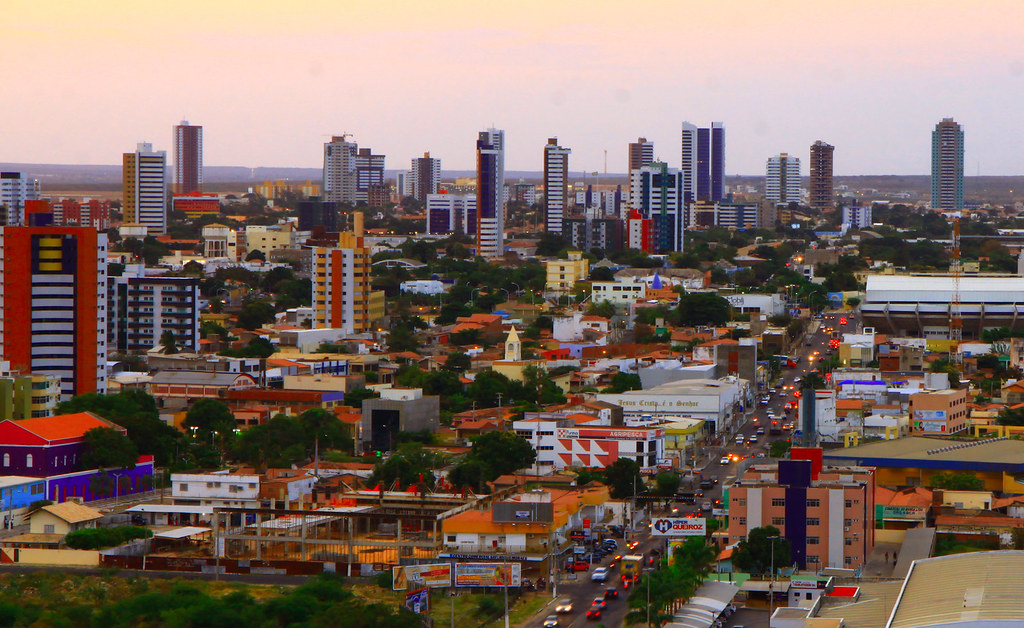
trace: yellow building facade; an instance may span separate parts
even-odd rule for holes
[[[581,251],[569,251],[567,260],[553,260],[546,262],[546,283],[545,287],[547,291],[562,294],[567,294],[571,292],[576,282],[586,280],[589,275],[589,260],[585,259]]]

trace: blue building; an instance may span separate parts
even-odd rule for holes
[[[0,509],[5,527],[14,525],[15,518],[24,513],[28,506],[32,503],[46,498],[45,486],[46,482],[45,478],[22,476],[0,476]]]

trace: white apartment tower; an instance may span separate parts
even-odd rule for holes
[[[25,173],[17,172],[1,172],[0,177],[0,204],[7,208],[7,225],[24,225],[24,203],[29,200],[38,200],[40,196],[40,187],[38,179],[28,177]]]
[[[138,143],[136,153],[123,153],[123,211],[125,224],[134,224],[146,226],[148,235],[160,235],[166,233],[167,219],[167,166],[166,151],[154,151],[151,143]]]
[[[478,133],[477,148],[477,203],[476,238],[477,254],[486,258],[502,257],[504,250],[504,131],[492,128]]]
[[[568,160],[571,149],[559,146],[556,138],[550,138],[544,150],[544,191],[545,227],[547,232],[559,234],[563,232],[563,220],[568,198]]]
[[[800,159],[786,153],[782,153],[769,159],[766,166],[766,174],[765,197],[768,201],[778,204],[787,204],[801,201],[800,172]]]
[[[324,144],[323,187],[323,197],[326,202],[340,202],[352,205],[356,204],[356,157],[358,150],[357,143],[347,141],[347,135],[332,137],[331,141]]]

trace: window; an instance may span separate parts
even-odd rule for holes
[[[3,466],[5,467],[9,467],[10,465],[10,454],[6,452],[3,456]]]
[[[31,487],[31,494],[34,495],[44,494],[44,484],[40,483],[38,484],[33,484]]]
[[[852,525],[852,519],[845,519],[844,522],[844,526],[848,527]]]
[[[806,558],[807,563],[820,564],[819,556],[815,555],[807,555]]]
[[[848,499],[846,500],[845,501],[845,507],[847,508],[851,508],[853,504],[852,500]]]
[[[806,525],[809,526],[816,526],[820,525],[820,518],[814,517],[808,517],[806,521]]]
[[[555,446],[549,445],[540,445],[535,449],[540,450],[553,450]]]
[[[806,592],[806,598],[807,600],[811,600],[812,598],[812,593],[810,592]]]
[[[643,452],[644,450],[644,441],[640,441],[636,443],[636,451],[639,452]]]
[[[747,501],[746,498],[735,498],[734,500],[737,504],[737,506],[745,507],[747,505]]]
[[[781,517],[774,517],[770,520],[773,526],[777,526],[784,525],[785,523],[785,518]]]
[[[819,544],[820,540],[819,537],[813,536],[808,536],[806,540],[807,545],[815,545]]]
[[[806,504],[807,508],[815,508],[820,507],[820,500],[816,498],[808,498]]]
[[[854,545],[853,544],[853,539],[848,537],[847,537],[843,540],[845,540],[845,545],[850,546]]]
[[[854,557],[850,556],[846,556],[845,558],[844,556],[844,564],[848,566],[852,565]]]
[[[456,535],[447,535],[447,542],[452,543],[456,542]]]
[[[44,533],[47,534],[54,534],[55,532],[55,528],[54,524],[44,524]]]
[[[771,505],[777,507],[781,507],[785,506],[785,499],[783,498],[773,498],[771,502]]]
[[[747,524],[747,520],[746,517],[739,517],[739,525],[745,525]]]
[[[33,464],[33,455],[31,454],[27,454],[26,457],[26,467],[32,468]]]
[[[188,484],[186,483],[180,483],[179,486],[179,490],[183,492],[187,492],[188,490]]]

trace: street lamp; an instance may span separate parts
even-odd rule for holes
[[[522,291],[522,288],[517,284],[513,282],[509,282],[509,285],[511,285],[515,286],[516,290],[516,294],[517,300],[519,295]]]
[[[110,473],[115,479],[115,498],[114,509],[116,510],[118,504],[120,477],[124,475],[123,473],[119,474],[120,473]]]
[[[768,590],[769,588],[769,622],[773,614],[774,602],[774,596],[773,585],[775,577],[774,564],[774,542],[779,538],[778,534],[774,536],[769,536],[768,538],[771,544],[771,575]]]

